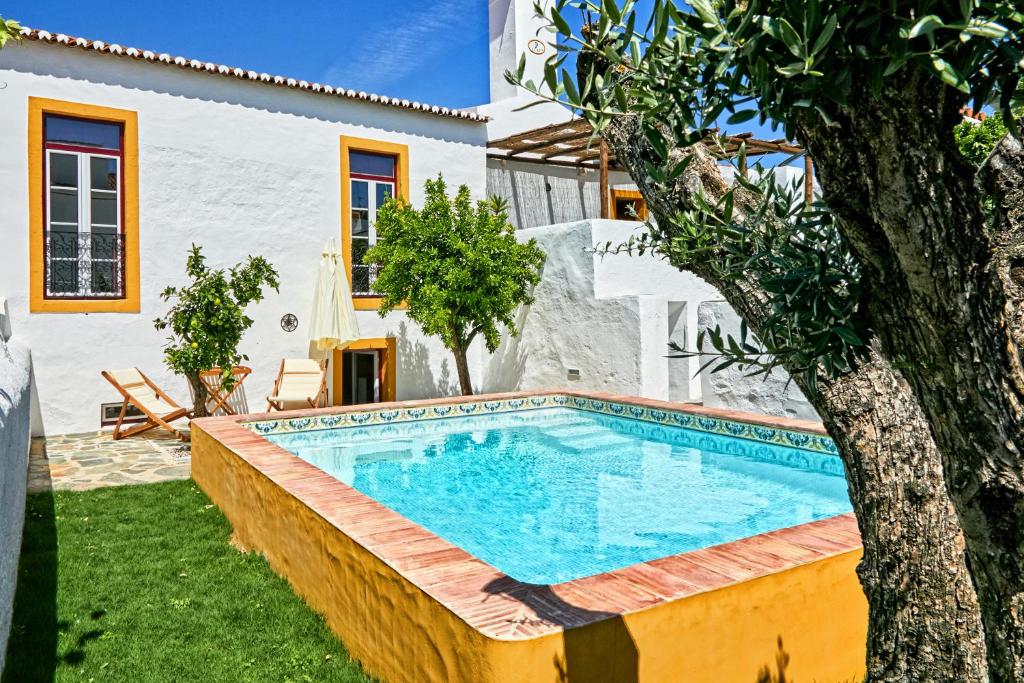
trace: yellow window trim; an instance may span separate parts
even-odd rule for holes
[[[396,176],[397,189],[396,194],[407,202],[409,198],[409,158],[407,145],[341,135],[340,139],[341,235],[342,252],[350,287],[352,282],[351,223],[351,184],[349,164],[349,152],[353,150],[395,156],[397,161]],[[380,305],[381,297],[361,296],[353,296],[354,308],[358,310],[376,310]]]
[[[333,405],[341,405],[341,388],[343,380],[343,351],[366,350],[381,350],[385,352],[384,363],[380,379],[380,402],[396,401],[397,347],[397,341],[395,337],[381,337],[379,338],[362,338],[351,343],[343,349],[334,351],[332,360],[333,364]]]
[[[138,313],[140,309],[138,175],[138,152],[137,113],[133,111],[43,98],[29,97],[28,141],[29,179],[29,214],[30,312],[79,313],[111,312],[118,313]],[[123,124],[124,185],[122,189],[124,205],[123,229],[125,238],[125,297],[120,299],[90,300],[45,298],[44,235],[43,118],[45,114],[56,114]]]
[[[622,220],[645,220],[647,216],[647,208],[646,201],[640,191],[636,190],[611,188],[611,206],[613,215],[613,219]],[[640,200],[639,210],[636,217],[628,216],[618,216],[616,207],[618,200],[629,199]]]

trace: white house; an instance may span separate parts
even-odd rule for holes
[[[748,380],[695,380],[696,360],[666,360],[668,340],[693,342],[702,311],[727,325],[736,320],[712,287],[650,258],[595,257],[591,245],[629,234],[639,223],[587,220],[607,215],[626,219],[625,205],[644,210],[629,176],[612,168],[604,185],[591,148],[556,140],[546,159],[533,153],[502,160],[509,144],[540,149],[528,136],[581,125],[556,104],[519,110],[531,97],[503,79],[524,53],[529,77],[537,78],[549,51],[529,0],[491,0],[491,102],[469,111],[411,102],[27,28],[22,42],[0,51],[0,138],[8,152],[0,157],[0,199],[5,215],[0,253],[0,315],[18,340],[32,349],[36,434],[93,431],[119,395],[100,377],[100,370],[138,366],[184,405],[190,401],[187,384],[163,366],[164,335],[152,323],[168,309],[159,292],[183,281],[187,248],[196,242],[214,266],[231,266],[250,254],[266,256],[281,273],[281,290],[250,310],[255,323],[241,344],[253,372],[244,385],[251,410],[262,410],[281,358],[314,355],[306,333],[320,253],[330,238],[341,242],[362,339],[331,357],[330,398],[332,403],[418,398],[455,393],[459,388],[450,354],[398,311],[380,319],[371,289],[372,275],[359,258],[372,241],[375,206],[396,192],[420,204],[424,180],[441,172],[452,186],[467,184],[476,198],[495,193],[510,199],[512,221],[524,240],[535,236],[549,254],[536,303],[521,313],[523,335],[506,341],[493,357],[477,343],[468,358],[475,386],[490,391],[570,385],[675,400],[701,401],[800,415],[810,412],[797,396],[754,388]]]
[[[419,203],[424,180],[442,171],[452,185],[467,184],[477,197],[484,197],[486,123],[478,114],[349,91],[31,29],[22,43],[0,51],[0,134],[8,152],[0,157],[0,200],[5,216],[0,255],[0,297],[6,297],[12,333],[32,348],[40,430],[55,433],[97,429],[101,404],[119,398],[99,374],[102,369],[138,366],[183,403],[190,401],[186,384],[165,370],[161,357],[165,337],[151,322],[167,309],[159,294],[166,286],[183,282],[186,251],[191,243],[201,244],[211,263],[227,267],[254,253],[266,256],[280,271],[283,286],[250,312],[256,322],[241,346],[255,372],[246,383],[251,408],[262,409],[281,358],[309,354],[306,331],[320,251],[330,238],[341,241],[348,262],[371,240],[374,208],[387,194],[398,192]],[[350,349],[375,354],[367,358],[335,358],[331,396],[340,401],[339,383],[359,381],[359,373],[374,372],[379,400],[448,393],[456,385],[448,354],[436,340],[424,338],[400,311],[380,320],[364,267],[357,267],[352,285],[362,339]],[[280,323],[287,313],[298,317],[298,329],[289,333]]]

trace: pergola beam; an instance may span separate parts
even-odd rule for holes
[[[558,123],[519,133],[487,142],[488,158],[601,170],[600,136],[594,136],[592,127],[583,118],[564,123]],[[746,158],[772,154],[800,155],[805,153],[804,149],[783,139],[761,140],[753,137],[753,133],[748,132],[731,135],[717,135],[717,131],[712,131],[704,140],[710,153],[719,159],[736,158],[742,145]],[[609,150],[604,150],[606,170],[623,170]],[[745,158],[741,163],[740,173],[744,175],[749,171]]]
[[[503,148],[508,149],[511,145],[515,145],[526,141],[539,142],[547,136],[551,136],[563,134],[583,134],[589,136],[592,132],[592,127],[582,118],[562,124],[553,124],[539,128],[526,131],[488,142],[487,146],[491,148]]]
[[[520,147],[516,147],[515,151],[511,152],[509,156],[517,156],[524,153],[534,152],[540,154],[544,153],[545,148],[560,144],[574,144],[585,139],[589,139],[590,135],[585,133],[581,134],[575,131],[563,135],[554,137],[550,139],[531,143]],[[489,142],[488,147],[493,147]]]

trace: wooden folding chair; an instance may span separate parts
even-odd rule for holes
[[[180,406],[136,368],[122,370],[102,371],[101,375],[115,387],[124,399],[118,420],[112,436],[116,440],[144,432],[156,427],[161,427],[174,434],[180,439],[186,440],[187,436],[168,423],[177,419],[190,416],[191,411]],[[121,426],[130,404],[146,415],[146,422],[122,431]]]
[[[226,391],[223,386],[223,374],[220,368],[214,368],[200,373],[199,377],[200,381],[205,387],[208,393],[207,408],[210,415],[216,415],[218,410],[222,410],[224,415],[233,415],[238,414],[238,402],[232,403],[231,399],[241,388],[244,381],[252,372],[251,368],[243,366],[235,366],[230,371],[234,378],[234,382],[230,390]],[[248,412],[243,405],[243,412]]]
[[[317,361],[310,359],[283,359],[274,387],[273,394],[267,397],[268,411],[302,408],[327,406],[327,360]]]

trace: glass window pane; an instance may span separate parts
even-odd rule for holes
[[[50,182],[51,186],[78,187],[78,159],[77,155],[51,152],[48,157],[49,161]]]
[[[364,209],[365,210],[352,210],[352,233],[353,237],[368,237],[369,233],[369,228],[368,211]]]
[[[352,264],[363,264],[364,257],[369,248],[369,240],[365,239],[352,239]]]
[[[394,178],[395,176],[395,162],[396,160],[394,156],[384,155],[355,151],[350,151],[350,173],[364,174]]]
[[[121,128],[119,124],[49,115],[45,117],[45,141],[50,142],[72,144],[116,150],[120,149]]]
[[[105,261],[92,261],[91,266],[92,271],[91,288],[93,294],[106,294],[119,293],[119,287],[116,276],[116,262],[107,260]]]
[[[113,225],[117,224],[117,212],[118,203],[116,194],[104,192],[97,192],[93,191],[91,198],[91,220],[94,225],[98,224]]]
[[[105,190],[117,190],[118,186],[117,161],[116,159],[100,157],[90,157],[90,164],[91,188]]]
[[[380,208],[393,194],[393,185],[382,183],[376,183],[376,208]]]
[[[73,189],[51,189],[50,193],[49,218],[50,222],[74,223],[78,223],[78,191]]]
[[[368,200],[369,195],[368,182],[355,180],[352,183],[352,196],[351,200],[353,208],[368,208],[369,205]]]

